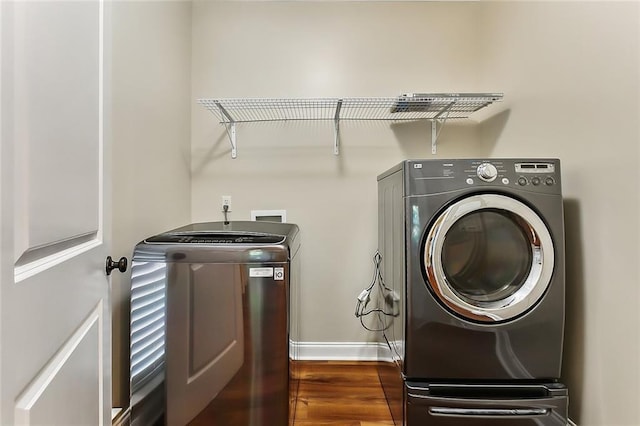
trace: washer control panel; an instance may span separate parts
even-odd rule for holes
[[[559,194],[561,190],[560,185],[560,164],[558,159],[453,159],[451,160],[407,160],[410,184],[416,194],[427,193],[467,188],[480,188],[490,186],[496,189],[501,188],[510,188],[552,194]]]
[[[194,232],[192,233],[168,233],[155,236],[146,239],[145,242],[149,243],[166,244],[203,244],[216,245],[239,244],[266,245],[283,243],[284,236],[270,234],[248,233],[226,232]]]
[[[498,170],[493,164],[489,163],[483,163],[478,166],[476,170],[477,172],[477,176],[482,180],[486,182],[491,182],[497,178],[498,174]]]
[[[521,186],[531,185],[536,186],[544,185],[549,186],[555,185],[556,181],[553,176],[555,173],[555,164],[550,162],[522,162],[515,164],[515,171],[519,176],[516,183]]]
[[[460,165],[464,167],[463,171],[465,175],[466,183],[469,185],[476,185],[485,183],[489,183],[505,185],[509,185],[511,181],[509,174],[509,166],[502,160],[495,159],[497,160],[460,160]],[[452,165],[457,166],[454,162]]]

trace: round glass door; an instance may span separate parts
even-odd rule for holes
[[[548,230],[538,215],[523,203],[506,196],[491,194],[481,194],[462,199],[450,206],[436,219],[426,236],[424,261],[428,284],[434,294],[445,306],[467,319],[480,322],[498,322],[515,318],[534,306],[544,293],[550,282],[554,261],[553,244]]]

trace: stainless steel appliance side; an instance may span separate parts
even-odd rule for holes
[[[138,245],[132,259],[131,274],[129,356],[130,376],[130,410],[131,426],[145,426],[157,423],[164,416],[165,406],[164,376],[165,368],[165,333],[166,313],[164,307],[166,298],[167,266],[162,257],[152,250],[148,251]]]
[[[256,271],[275,267],[283,269],[285,276],[289,276],[289,264],[279,263],[175,265],[177,275],[181,275],[179,282],[189,278],[189,285],[169,286],[168,294],[167,361],[167,425],[247,425],[264,426],[276,424],[287,425],[289,408],[289,361],[287,303],[288,279],[278,280],[272,276],[255,277]]]

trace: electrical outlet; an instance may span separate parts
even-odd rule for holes
[[[229,195],[223,195],[222,198],[222,208],[223,212],[225,210],[225,206],[227,206],[227,211],[231,211],[231,196]]]

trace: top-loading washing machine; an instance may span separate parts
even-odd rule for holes
[[[130,343],[131,426],[145,426],[163,424],[168,426],[197,425],[232,425],[239,426],[292,425],[297,391],[296,365],[298,333],[298,314],[300,267],[300,233],[297,225],[288,223],[233,221],[195,223],[147,238],[136,245],[132,259]]]
[[[405,377],[419,379],[471,380],[556,379],[560,377],[564,322],[564,246],[563,209],[559,160],[555,159],[407,160],[379,176],[380,242],[385,282],[399,296],[400,316],[384,318],[389,323],[384,334]]]

